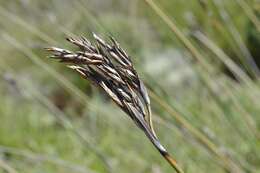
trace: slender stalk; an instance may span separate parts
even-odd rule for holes
[[[239,50],[235,49],[235,52],[237,52],[237,54],[244,66],[247,70],[249,72],[256,77],[258,77],[260,74],[259,68],[258,68],[256,63],[255,62],[255,61],[247,47],[243,41],[241,35],[235,26],[230,16],[227,11],[226,11],[222,1],[218,0],[212,0],[218,11],[220,17],[226,27],[232,38],[232,44],[236,43]]]
[[[177,173],[184,173],[182,169],[180,168],[175,159],[174,159],[167,153],[162,154],[163,153],[161,153],[165,159],[166,159],[171,166],[175,169]]]
[[[246,84],[252,89],[254,89],[250,83],[251,82],[249,78],[243,70],[230,58],[216,45],[205,35],[202,32],[198,31],[194,33],[194,36],[200,41],[214,53],[215,53],[220,60],[224,63],[237,78],[237,79]],[[244,119],[246,124],[252,133],[256,135],[257,139],[259,135],[257,131],[255,121],[251,115],[236,103],[238,101],[234,100],[232,101],[235,102],[236,108],[240,111],[238,112],[242,112],[243,119]]]
[[[259,20],[249,5],[243,0],[236,0],[236,1],[238,4],[243,10],[248,17],[255,26],[259,33],[260,31],[260,22]]]
[[[209,65],[204,59],[200,53],[192,44],[189,39],[185,37],[185,36],[171,19],[155,4],[153,0],[144,0],[155,12],[170,28],[176,35],[177,37],[190,52],[195,59],[200,62],[203,67],[208,71],[210,71],[210,67]]]

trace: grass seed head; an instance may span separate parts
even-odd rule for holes
[[[120,46],[118,42],[111,36],[109,44],[95,34],[92,34],[95,40],[94,44],[84,37],[76,38],[66,38],[69,42],[79,47],[80,51],[74,52],[59,48],[53,47],[45,49],[52,53],[51,58],[57,59],[64,63],[69,63],[68,67],[74,70],[86,79],[103,89],[106,94],[125,112],[146,135],[157,149],[164,157],[175,169],[178,172],[182,172],[160,143],[153,129],[151,114],[150,101],[146,87],[138,75],[134,67],[130,58],[124,50]]]

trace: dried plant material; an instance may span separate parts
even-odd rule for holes
[[[110,37],[111,44],[107,43],[95,34],[92,34],[97,43],[93,44],[90,41],[83,37],[79,38],[67,38],[68,41],[80,48],[80,51],[76,52],[72,52],[64,49],[53,47],[45,49],[53,53],[52,54],[51,58],[57,59],[64,63],[69,63],[68,67],[78,72],[79,74],[104,90],[111,99],[125,112],[146,135],[157,149],[170,164],[174,167],[177,172],[182,172],[176,163],[174,159],[172,159],[164,147],[160,143],[154,131],[152,122],[150,102],[146,87],[139,77],[133,66],[131,59],[127,54],[120,46],[118,42],[112,37]]]

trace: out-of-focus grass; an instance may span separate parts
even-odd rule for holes
[[[249,51],[259,45],[256,16],[253,1],[244,6],[245,0],[229,1],[198,1],[164,0],[155,2],[176,26],[208,65],[207,69],[199,62],[195,62],[183,43],[167,25],[144,1],[131,0],[85,1],[81,0],[73,1],[51,0],[45,1],[18,0],[0,2],[0,102],[0,159],[18,172],[168,172],[172,171],[132,122],[121,112],[102,94],[69,70],[54,62],[47,60],[43,47],[51,46],[70,46],[62,40],[67,35],[90,35],[92,31],[106,35],[112,34],[119,40],[132,56],[138,71],[150,90],[156,130],[162,142],[179,162],[186,172],[210,172],[214,173],[235,172],[260,172],[259,118],[260,108],[258,101],[260,94],[257,69],[247,58],[256,58],[260,55]],[[235,82],[225,71],[230,71],[241,82]],[[256,38],[253,45],[246,37]],[[173,54],[165,54],[169,49]]]

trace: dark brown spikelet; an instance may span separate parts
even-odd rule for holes
[[[67,38],[68,41],[79,47],[80,51],[74,52],[59,48],[54,47],[46,48],[46,50],[50,51],[52,54],[51,58],[57,59],[61,62],[69,64],[68,67],[78,72],[83,77],[103,89],[112,100],[125,112],[146,135],[157,149],[178,172],[182,172],[178,166],[160,143],[153,129],[151,114],[150,101],[146,88],[143,82],[142,82],[133,66],[131,59],[114,38],[110,36],[110,44],[107,43],[95,34],[92,35],[96,41],[93,45],[90,41],[83,37],[79,38]]]

